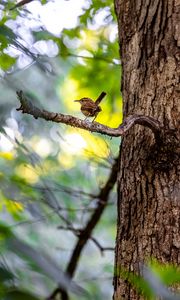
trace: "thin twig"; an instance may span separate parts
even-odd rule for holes
[[[112,247],[105,247],[101,246],[101,245],[98,240],[91,236],[90,235],[89,239],[92,240],[92,241],[100,251],[101,255],[105,254],[104,253],[104,251],[114,251],[114,248]],[[72,231],[70,232],[74,233],[78,238],[83,230],[84,229],[79,228],[76,228],[69,226],[58,225],[60,226],[56,227],[61,230],[68,231]]]
[[[105,62],[108,63],[118,66],[121,65],[121,61],[117,58],[114,60],[118,61],[117,63],[112,59],[101,56],[88,56],[80,55],[76,54],[78,55],[71,53],[69,53],[66,55],[78,58],[87,59],[100,60]]]
[[[102,257],[105,251],[113,251],[116,249],[113,247],[104,247],[98,242],[100,241],[96,241],[98,240],[93,237],[90,237],[90,238],[99,249],[101,253]]]
[[[21,1],[15,5],[11,8],[9,9],[11,10],[15,10],[13,9],[18,8],[33,1],[34,0],[23,0]]]

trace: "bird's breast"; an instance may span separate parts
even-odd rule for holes
[[[87,106],[89,107],[82,106],[81,109],[82,113],[86,116],[93,117],[98,114],[101,110],[101,107],[99,106],[93,107]]]

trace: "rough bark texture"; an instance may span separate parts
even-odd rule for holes
[[[118,228],[116,246],[114,290],[114,299],[142,299],[125,279],[120,276],[120,268],[139,273],[139,262],[144,262],[148,257],[153,257],[164,263],[169,262],[180,264],[180,139],[180,89],[179,85],[180,39],[180,23],[178,19],[180,12],[179,0],[115,0],[115,6],[118,22],[121,58],[123,67],[122,89],[124,105],[124,117],[136,113],[154,117],[164,125],[164,142],[160,141],[159,145],[155,144],[152,133],[148,128],[137,126],[130,130],[123,140],[120,155],[120,160],[118,182]]]

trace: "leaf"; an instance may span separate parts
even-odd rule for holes
[[[16,62],[16,58],[14,58],[4,53],[1,53],[0,56],[0,68],[1,68],[5,71],[6,71]]]
[[[14,275],[8,270],[2,266],[0,266],[0,280],[1,284],[2,282],[10,280],[14,278]]]
[[[1,222],[0,223],[0,242],[3,238],[4,239],[11,237],[13,235],[12,232],[8,226]]]
[[[3,51],[6,47],[7,49],[8,43],[7,39],[4,35],[0,34],[0,42],[1,40],[0,45],[0,51]]]
[[[6,160],[13,160],[14,158],[14,157],[12,152],[1,152],[0,150],[0,158],[2,158]]]
[[[160,278],[153,272],[147,267],[143,265],[141,267],[144,279],[146,280],[153,292],[153,293],[157,294],[155,295],[161,298],[159,299],[166,300],[178,300],[180,299],[180,295],[175,295],[164,285],[163,284]]]
[[[47,40],[52,39],[52,33],[51,35],[48,31],[44,30],[39,30],[41,31],[32,31],[32,33],[34,37],[37,41],[42,40]]]
[[[40,300],[40,298],[38,298],[35,296],[29,293],[29,292],[17,290],[12,290],[14,291],[9,291],[5,296],[3,299],[4,300]]]
[[[140,295],[142,295],[147,299],[152,299],[153,295],[153,293],[147,282],[146,283],[145,279],[132,272],[129,272],[124,269],[121,266],[117,271],[117,276],[119,276],[126,280],[134,286]]]
[[[160,264],[158,261],[154,260],[149,264],[150,269],[152,269],[154,273],[158,275],[161,279],[163,283],[169,285],[177,283],[180,283],[180,269],[178,266],[170,264]]]
[[[5,25],[3,24],[2,23],[0,31],[1,35],[2,35],[10,40],[16,39],[15,38],[16,36],[12,30],[13,29],[11,29]]]

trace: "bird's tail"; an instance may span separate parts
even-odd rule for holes
[[[105,97],[106,93],[104,92],[102,92],[96,100],[95,102],[98,106],[104,97]]]

